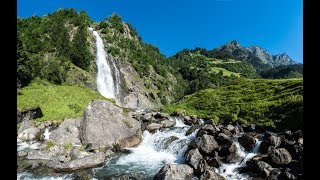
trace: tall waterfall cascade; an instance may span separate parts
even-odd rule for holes
[[[97,75],[96,80],[97,84],[97,88],[100,94],[105,97],[107,98],[111,98],[115,99],[117,104],[118,104],[119,100],[118,99],[120,91],[120,74],[118,69],[113,59],[109,57],[109,56],[105,51],[105,47],[102,39],[97,31],[93,30],[93,28],[89,28],[90,32],[91,30],[96,39],[96,53]]]

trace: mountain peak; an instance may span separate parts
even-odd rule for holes
[[[240,47],[240,43],[238,41],[234,40],[233,40],[228,43],[226,44],[229,45]]]

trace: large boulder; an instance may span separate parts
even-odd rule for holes
[[[56,144],[62,145],[67,144],[77,145],[81,145],[81,143],[79,137],[79,131],[81,119],[65,119],[60,125],[57,129],[50,131],[50,134],[49,139]]]
[[[193,149],[187,152],[185,156],[187,164],[188,164],[195,169],[197,168],[199,162],[203,157],[200,153],[198,149],[196,148],[197,149]]]
[[[105,153],[101,152],[100,152],[87,156],[83,158],[72,160],[68,162],[63,163],[57,162],[51,162],[47,164],[47,166],[57,172],[71,172],[76,171],[81,169],[85,169],[95,167],[104,164],[105,158]]]
[[[250,134],[246,134],[238,138],[239,143],[244,147],[246,151],[248,151],[252,150],[252,149],[254,146],[256,142],[256,139]]]
[[[157,173],[153,179],[156,180],[191,180],[193,176],[193,169],[189,166],[185,164],[168,164],[161,168],[159,172]]]
[[[216,141],[213,136],[205,134],[201,137],[196,138],[196,143],[199,149],[207,154],[210,154],[213,150],[218,148],[219,147],[217,142]]]
[[[270,156],[273,164],[277,166],[289,164],[292,160],[292,158],[290,154],[286,149],[282,148],[277,148],[279,149],[275,149],[271,152]]]
[[[23,141],[28,141],[37,140],[40,136],[40,130],[38,128],[34,127],[29,127],[31,128],[28,128],[22,131],[18,136],[19,139]]]
[[[105,148],[110,149],[116,144],[118,144],[122,141],[126,141],[125,147],[131,147],[140,143],[135,140],[140,139],[142,134],[141,131],[141,126],[140,122],[125,114],[121,108],[114,105],[111,102],[103,100],[92,100],[86,108],[84,112],[84,116],[81,122],[80,127],[80,136],[81,142],[85,145],[89,143],[92,144],[93,149]],[[132,142],[129,140],[134,140]]]

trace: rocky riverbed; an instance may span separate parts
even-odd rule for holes
[[[86,107],[83,118],[73,119],[67,119],[62,122],[47,122],[36,126],[32,119],[21,120],[21,125],[17,135],[17,179],[154,179],[160,180],[179,179],[270,179],[302,179],[303,145],[303,132],[299,130],[290,131],[284,130],[266,129],[252,125],[248,126],[238,122],[227,124],[214,124],[209,120],[201,119],[195,116],[174,117],[160,112],[124,110],[107,101],[99,100],[94,100]]]

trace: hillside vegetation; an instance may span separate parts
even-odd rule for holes
[[[36,119],[36,121],[57,120],[63,120],[66,118],[74,118],[83,116],[83,111],[90,101],[94,99],[101,99],[108,100],[96,92],[90,89],[84,87],[74,86],[63,86],[55,85],[51,83],[37,79],[28,86],[21,89],[17,98],[17,105],[18,111],[22,111],[38,107],[42,110],[43,117]]]
[[[302,79],[269,80],[261,79],[244,79],[241,78],[234,80],[230,86],[224,86],[214,89],[205,89],[188,96],[186,96],[182,102],[173,104],[165,107],[165,111],[169,113],[173,113],[191,115],[198,115],[199,117],[213,119],[214,122],[234,121],[238,120],[247,124],[252,123],[264,126],[294,128],[301,128],[303,122],[302,118],[303,106],[303,86]]]

